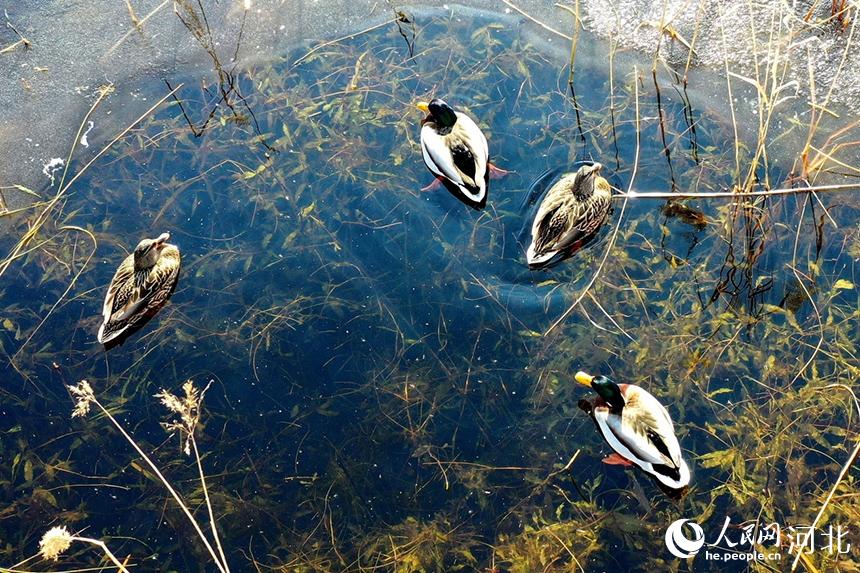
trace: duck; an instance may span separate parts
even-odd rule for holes
[[[486,137],[473,119],[461,112],[455,110],[442,99],[436,98],[428,102],[420,102],[416,104],[417,108],[427,113],[421,124],[420,140],[424,163],[436,178],[435,182],[422,190],[429,190],[441,183],[456,198],[473,209],[480,210],[486,206],[491,168],[489,161],[489,150]]]
[[[614,452],[602,461],[611,465],[635,465],[653,478],[667,493],[682,492],[690,485],[691,474],[682,454],[672,421],[666,408],[651,394],[639,386],[631,384],[618,384],[606,376],[594,376],[581,371],[575,374],[575,381],[594,390],[599,396],[592,401],[581,400],[579,406],[589,414],[596,424],[602,436]]]
[[[180,253],[177,246],[169,243],[170,234],[166,232],[153,239],[145,238],[139,242],[133,252],[125,258],[116,271],[108,288],[103,307],[103,321],[97,333],[98,342],[108,348],[120,344],[152,318],[167,302],[177,285],[181,263]]]
[[[533,270],[547,268],[572,255],[592,240],[604,223],[612,210],[612,188],[606,179],[599,174],[603,167],[600,162],[581,166],[576,172],[563,175],[549,190],[540,205],[532,225],[532,241],[526,252],[528,267]]]

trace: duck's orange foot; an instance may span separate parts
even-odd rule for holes
[[[614,465],[631,466],[635,465],[631,461],[616,453],[613,453],[606,457],[602,461],[603,463],[609,465]]]
[[[430,184],[420,189],[421,192],[426,192],[435,190],[439,188],[442,184],[442,178],[438,177],[432,181]]]
[[[488,163],[489,174],[491,179],[499,179],[511,173],[511,171],[505,170],[500,168],[496,166],[491,163]]]

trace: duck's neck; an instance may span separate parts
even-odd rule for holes
[[[592,196],[594,192],[594,187],[591,181],[591,176],[586,176],[585,178],[579,177],[576,178],[572,191],[575,198],[580,201],[584,201]]]
[[[134,268],[135,272],[149,271],[149,270],[156,265],[160,256],[160,251],[157,247],[152,249],[142,256],[135,255],[134,260]]]
[[[605,378],[601,378],[597,384],[592,386],[605,403],[609,406],[612,413],[619,414],[626,405],[626,401],[623,395],[623,388],[611,380]]]

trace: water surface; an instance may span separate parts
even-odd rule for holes
[[[853,384],[856,295],[853,261],[857,255],[856,203],[850,194],[685,202],[639,199],[618,202],[610,225],[593,245],[549,272],[528,271],[524,255],[532,203],[554,178],[586,160],[603,161],[615,186],[643,191],[721,191],[734,180],[734,132],[718,97],[690,102],[678,75],[660,71],[657,89],[646,60],[634,71],[626,60],[610,81],[606,60],[590,59],[576,68],[572,99],[566,59],[524,34],[517,21],[435,14],[325,45],[283,53],[248,68],[165,78],[181,92],[137,126],[76,182],[44,233],[50,241],[30,251],[3,276],[3,353],[15,360],[4,371],[2,410],[3,562],[13,563],[34,553],[43,530],[59,522],[100,538],[147,571],[213,570],[183,517],[103,417],[69,420],[72,402],[63,386],[84,378],[204,516],[195,468],[158,424],[165,414],[152,396],[159,389],[212,380],[199,433],[214,506],[233,570],[270,567],[285,571],[638,571],[693,570],[667,552],[662,536],[672,520],[693,518],[713,540],[724,520],[809,524],[847,455],[851,401],[839,384]],[[644,386],[668,406],[694,475],[694,488],[680,502],[669,499],[644,475],[599,462],[610,451],[576,403],[588,393],[571,379],[578,368]],[[492,183],[488,208],[474,213],[444,191],[420,192],[432,178],[420,160],[418,100],[438,95],[477,118],[488,137],[493,161],[513,173]],[[140,238],[165,231],[182,250],[183,272],[171,303],[127,343],[105,354],[95,342],[104,291],[118,263]],[[614,239],[614,245],[590,294],[560,327],[543,335],[588,284]],[[795,157],[788,150],[758,176],[785,184]],[[832,521],[847,524],[858,511],[854,497],[835,505]],[[695,570],[745,570],[745,563],[715,564],[697,556]],[[140,93],[154,102],[170,89],[153,81]],[[823,570],[848,556],[815,555]],[[94,557],[82,551],[67,562],[92,565]],[[580,41],[599,53],[599,41],[585,35]],[[14,236],[0,241],[8,253]]]

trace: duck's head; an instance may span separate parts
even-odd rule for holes
[[[142,239],[134,250],[134,264],[135,270],[144,270],[153,267],[157,262],[171,235],[165,232],[155,239]]]
[[[435,98],[428,102],[420,102],[416,104],[417,108],[429,114],[425,121],[432,121],[442,128],[451,128],[457,122],[457,117],[454,109],[443,100],[439,98]]]
[[[620,386],[609,378],[601,375],[596,376],[592,376],[582,371],[575,373],[575,380],[579,383],[591,388],[615,411],[620,411],[625,405],[625,401],[622,395]]]
[[[582,200],[592,196],[597,185],[604,184],[608,186],[608,182],[599,174],[603,167],[599,161],[591,164],[581,166],[576,173],[573,184],[572,192],[577,199]]]

